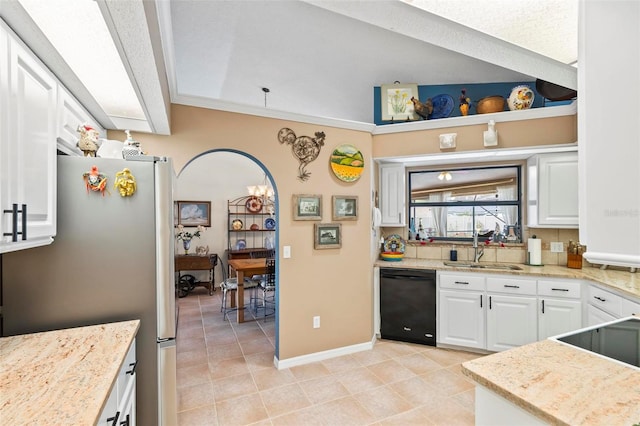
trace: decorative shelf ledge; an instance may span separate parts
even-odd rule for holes
[[[490,120],[494,120],[496,123],[505,122],[550,118],[577,114],[577,101],[573,101],[571,104],[517,111],[506,111],[494,113],[469,115],[468,116],[406,122],[376,126],[372,133],[374,135],[426,130],[485,124]]]

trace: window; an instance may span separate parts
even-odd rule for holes
[[[424,239],[469,241],[473,239],[473,235],[476,230],[481,238],[504,242],[521,242],[521,166],[517,165],[421,171],[410,171],[408,180],[410,196],[409,211],[411,239]]]

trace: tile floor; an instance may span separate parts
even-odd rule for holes
[[[221,291],[209,297],[204,288],[198,287],[186,297],[179,299],[179,320],[177,342],[178,417],[180,426],[233,425],[427,425],[474,425],[474,384],[460,372],[460,363],[480,356],[476,354],[391,341],[379,340],[372,350],[278,371],[273,364],[275,337],[274,318],[256,321],[248,314],[249,320],[242,324],[223,320],[220,311]]]

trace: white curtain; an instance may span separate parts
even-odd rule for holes
[[[435,232],[438,237],[447,237],[447,217],[448,211],[447,207],[435,207],[431,209],[433,217],[433,221],[436,228]],[[445,191],[445,192],[430,194],[429,199],[430,202],[445,202],[450,200],[451,196],[451,191]]]
[[[497,186],[498,201],[508,201],[516,199],[516,185],[511,185],[509,186]],[[517,208],[514,206],[499,206],[499,212],[501,212],[504,219],[506,225],[515,225],[517,212]]]

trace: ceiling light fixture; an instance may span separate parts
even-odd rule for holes
[[[250,186],[247,186],[247,190],[250,196],[257,197],[262,201],[262,205],[266,206],[268,213],[273,213],[274,199],[274,191],[269,182],[265,173],[262,184]]]
[[[438,179],[442,181],[444,180],[448,181],[452,180],[452,175],[447,171],[443,171],[438,175]]]

